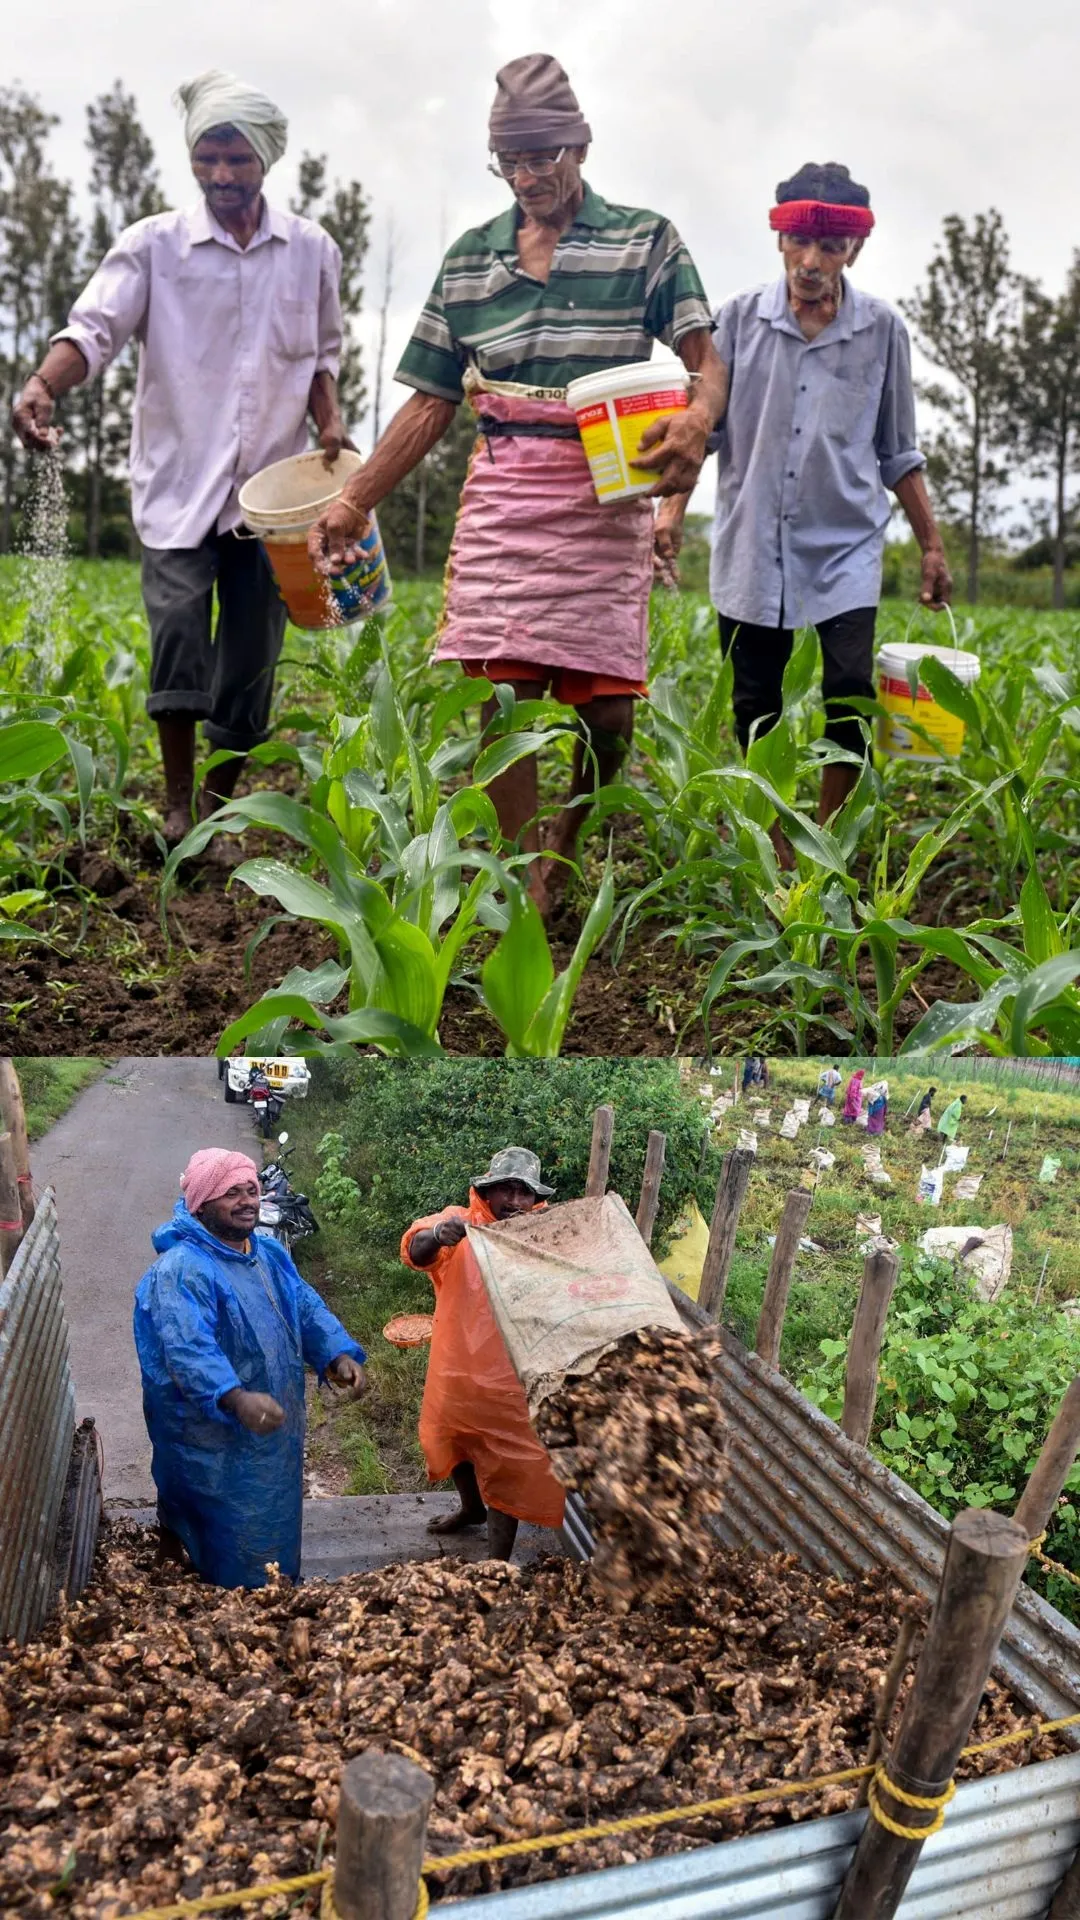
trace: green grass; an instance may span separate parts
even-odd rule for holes
[[[32,1142],[38,1140],[62,1117],[80,1093],[106,1070],[107,1063],[96,1059],[65,1057],[55,1058],[34,1057],[15,1059],[26,1110],[28,1138]]]

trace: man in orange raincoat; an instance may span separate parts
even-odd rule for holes
[[[418,1432],[432,1483],[451,1477],[460,1497],[460,1510],[430,1523],[430,1531],[449,1535],[487,1522],[490,1557],[510,1559],[520,1519],[551,1529],[562,1525],[564,1497],[530,1422],[525,1397],[493,1315],[479,1267],[466,1238],[467,1225],[489,1225],[529,1211],[555,1191],[541,1182],[539,1158],[527,1149],[510,1146],[495,1155],[486,1173],[472,1182],[468,1207],[452,1206],[413,1223],[402,1237],[401,1254],[406,1264],[429,1272],[437,1296],[430,1354]]]

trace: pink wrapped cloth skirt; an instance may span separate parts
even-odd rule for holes
[[[598,684],[611,678],[643,692],[647,665],[648,605],[652,577],[653,511],[647,498],[600,505],[580,440],[515,436],[479,439],[470,461],[448,563],[444,609],[434,658],[460,660],[468,671],[498,674],[500,662],[519,668],[527,662],[553,676],[560,672],[595,676]],[[574,424],[573,412],[562,402],[480,392],[472,400],[477,412],[496,420]]]

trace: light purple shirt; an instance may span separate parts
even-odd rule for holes
[[[130,465],[133,519],[140,538],[150,548],[193,548],[213,530],[226,531],[239,524],[238,491],[262,467],[304,450],[308,442],[306,419],[311,381],[318,370],[338,374],[342,335],[339,249],[321,225],[263,204],[260,228],[244,250],[199,201],[195,206],[142,219],[119,236],[73,307],[67,327],[54,337],[73,341],[87,360],[90,378],[99,374],[134,336],[140,345]]]
[[[714,345],[731,374],[727,414],[713,439],[720,457],[712,547],[711,596],[720,612],[742,622],[773,627],[802,625],[879,603],[883,549],[891,509],[886,490],[926,464],[917,442],[908,334],[897,311],[846,281],[838,314],[822,332],[807,342],[790,308],[784,277],[727,300],[714,317]]]

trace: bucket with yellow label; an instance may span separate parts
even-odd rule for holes
[[[878,746],[885,754],[907,760],[935,761],[960,756],[965,734],[965,722],[939,705],[920,681],[913,699],[908,670],[930,656],[950,669],[965,687],[978,681],[981,670],[979,657],[962,649],[904,642],[884,644],[878,654],[878,698],[885,711],[879,720]]]
[[[575,379],[567,387],[567,403],[575,413],[598,500],[607,504],[649,493],[661,476],[660,470],[634,469],[629,463],[639,456],[641,439],[648,427],[688,407],[689,376],[680,362],[648,362],[631,364]]]

